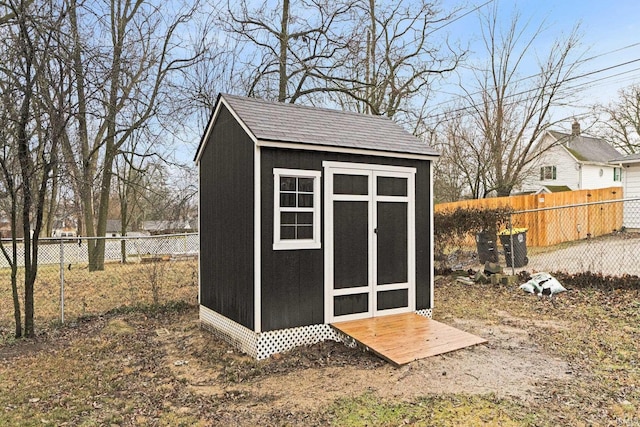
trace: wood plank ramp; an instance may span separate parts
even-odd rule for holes
[[[331,324],[334,328],[351,337],[360,344],[397,367],[416,360],[449,352],[487,342],[482,338],[428,318],[414,313],[405,313],[351,321],[339,322]]]

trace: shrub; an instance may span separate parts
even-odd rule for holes
[[[498,229],[506,225],[513,210],[509,206],[490,209],[468,208],[458,208],[454,210],[438,212],[434,212],[434,257],[440,268],[448,268],[450,256],[460,252],[466,239],[470,238],[474,238],[477,233],[484,232],[488,232],[492,234],[496,234]]]

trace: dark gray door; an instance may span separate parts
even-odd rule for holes
[[[370,317],[413,310],[415,306],[415,290],[413,285],[415,273],[413,225],[413,173],[405,168],[386,167],[382,170],[373,169],[377,165],[358,165],[334,163],[325,168],[325,240],[326,316],[329,322]]]

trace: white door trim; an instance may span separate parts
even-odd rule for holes
[[[323,165],[324,171],[324,229],[325,323],[330,323],[337,320],[341,321],[352,320],[383,315],[415,311],[416,256],[415,249],[415,168],[384,165],[334,162],[324,161]],[[369,280],[366,286],[337,290],[333,289],[334,269],[334,241],[333,230],[334,218],[333,203],[340,200],[347,201],[368,201],[368,222],[369,226],[368,257]],[[377,237],[375,231],[377,224],[377,202],[394,202],[407,203],[407,257],[408,279],[407,283],[400,283],[377,285]],[[369,176],[368,195],[333,195],[333,178],[334,174],[345,174]],[[369,308],[368,312],[339,316],[334,316],[334,297],[368,292],[368,300]],[[378,196],[376,186],[377,176],[407,178],[407,196]],[[382,310],[377,310],[377,292],[382,291],[408,289],[408,302],[407,307]]]

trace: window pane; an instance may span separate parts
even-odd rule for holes
[[[294,193],[281,193],[280,196],[280,206],[283,207],[296,207],[296,194]]]
[[[280,221],[282,225],[292,225],[296,224],[296,214],[292,212],[282,212],[281,215],[281,221]]]
[[[364,195],[368,194],[368,176],[362,175],[356,175],[334,174],[333,180],[334,194],[345,194]]]
[[[283,191],[295,191],[296,189],[296,178],[294,177],[280,177],[280,190]]]
[[[385,196],[407,196],[407,179],[403,178],[387,177],[379,176],[377,179],[377,194]]]
[[[297,238],[300,239],[312,239],[313,237],[313,227],[311,226],[298,226],[297,229]]]
[[[313,186],[313,178],[298,178],[298,191],[301,192],[307,192],[312,193],[314,189]]]
[[[298,197],[298,207],[313,207],[313,194],[299,194]]]
[[[281,226],[280,231],[280,238],[283,240],[290,240],[295,239],[295,233],[296,227],[294,226]]]
[[[314,224],[313,223],[313,213],[311,212],[299,212],[301,213],[297,213],[297,224],[310,225]]]

